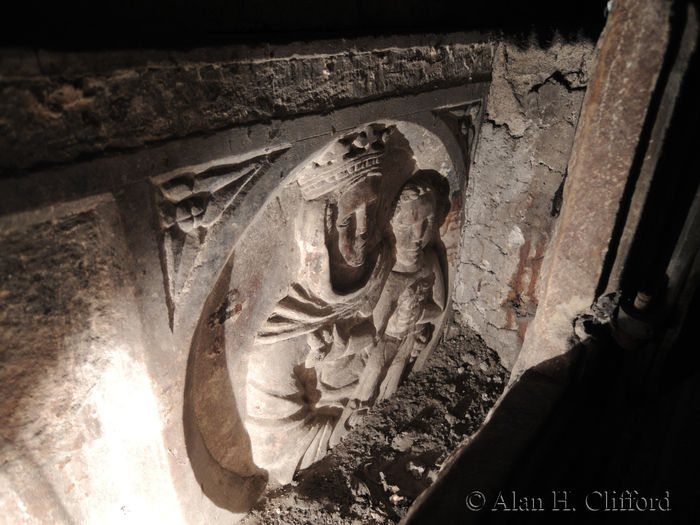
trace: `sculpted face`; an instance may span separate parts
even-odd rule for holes
[[[430,240],[433,232],[436,206],[434,197],[432,193],[417,196],[412,200],[403,200],[391,220],[391,224],[396,242],[396,259],[398,264],[408,269],[417,265],[424,249]]]
[[[340,253],[348,266],[359,267],[364,264],[369,248],[369,241],[373,238],[378,200],[377,187],[377,177],[368,177],[355,184],[343,192],[337,203],[337,213],[336,228],[338,235],[338,248]]]

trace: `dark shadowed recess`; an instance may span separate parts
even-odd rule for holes
[[[700,106],[697,95],[700,84],[700,55],[696,47],[679,93],[632,248],[625,267],[622,282],[622,301],[630,302],[639,290],[655,295],[658,333],[676,330],[677,339],[657,337],[638,349],[623,348],[605,330],[595,334],[592,341],[575,349],[579,358],[566,385],[555,383],[541,371],[556,364],[556,358],[528,370],[501,402],[501,416],[492,418],[449,474],[439,480],[442,490],[434,490],[406,525],[429,523],[529,524],[552,523],[571,525],[590,524],[685,524],[700,522],[700,484],[698,480],[700,429],[697,416],[700,405],[700,384],[697,321],[700,310],[700,288],[690,276],[679,292],[668,285],[667,269],[679,244],[698,246],[698,227],[685,231],[698,192],[697,149],[697,125],[700,120]],[[679,38],[685,25],[683,9],[688,2],[678,2],[672,20],[672,31],[667,63],[660,75],[657,89],[660,93],[671,79],[670,68],[680,48]],[[476,490],[486,494],[484,511],[467,511],[466,496]],[[639,156],[646,155],[650,133],[647,129],[641,141]],[[655,99],[650,106],[650,120],[656,117],[660,104]],[[697,255],[686,263],[697,276]],[[652,511],[652,502],[663,499],[664,509]],[[534,512],[511,512],[519,506],[539,509]],[[541,427],[534,426],[542,414],[547,414]]]
[[[292,1],[270,0],[245,1],[233,0],[135,0],[96,2],[81,0],[50,1],[44,0],[14,2],[15,16],[5,15],[0,22],[0,46],[41,47],[67,51],[149,47],[163,49],[186,49],[194,46],[245,43],[281,43],[301,40],[426,32],[493,30],[515,33],[528,33],[535,27],[546,41],[548,33],[559,32],[575,34],[583,30],[596,37],[605,22],[605,0],[574,0],[567,2],[548,0],[432,0],[304,0]]]

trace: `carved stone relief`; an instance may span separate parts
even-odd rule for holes
[[[262,121],[259,115],[220,132],[155,143],[146,148],[38,170],[4,181],[3,233],[9,252],[5,300],[10,306],[6,336],[13,340],[17,365],[5,372],[16,375],[6,407],[10,442],[8,468],[13,480],[29,469],[48,478],[37,488],[17,486],[19,517],[24,503],[54,500],[53,510],[77,521],[86,512],[100,522],[131,513],[139,521],[156,514],[185,522],[235,520],[250,509],[270,480],[289,481],[297,470],[320,458],[429,355],[438,342],[450,307],[466,183],[467,157],[458,136],[441,112],[451,111],[463,120],[465,101],[483,100],[489,85],[483,82],[380,99],[355,105],[334,104],[330,115],[285,108],[285,118]],[[52,403],[51,388],[62,391],[61,408]],[[35,348],[52,351],[37,362]],[[38,504],[27,512],[39,517],[44,506]],[[81,399],[69,399],[76,387]],[[46,439],[56,446],[47,452]]]
[[[475,137],[479,135],[482,121],[482,105],[481,101],[476,101],[457,106],[448,106],[436,109],[432,112],[444,121],[448,126],[456,137],[465,159],[469,162],[473,159],[476,145]]]
[[[373,157],[377,152],[370,148],[346,159],[347,153],[332,152],[337,162],[323,158],[297,180],[306,202],[298,240],[304,261],[297,281],[290,285],[289,294],[278,302],[256,336],[248,364],[246,388],[247,429],[250,434],[256,463],[276,474],[279,479],[289,479],[297,468],[304,468],[319,459],[349,431],[374,403],[392,394],[407,367],[431,339],[435,327],[429,322],[439,316],[445,309],[444,271],[435,248],[438,205],[448,199],[437,191],[429,179],[441,177],[435,172],[419,172],[401,187],[397,196],[381,192],[383,173]],[[351,145],[373,139],[362,132]],[[308,187],[323,181],[322,191],[307,191]],[[381,133],[386,136],[394,130],[390,128]]]
[[[229,479],[226,483],[247,485],[253,492],[270,478],[282,483],[291,481],[295,473],[320,459],[356,425],[376,403],[391,396],[407,373],[419,368],[438,343],[449,308],[459,243],[468,153],[452,126],[429,117],[441,127],[441,137],[420,124],[402,121],[380,121],[338,134],[318,150],[307,149],[302,162],[293,148],[271,170],[282,178],[237,239],[203,309],[193,338],[186,390],[185,419],[191,457],[205,458],[199,480]],[[179,180],[172,175],[160,189],[161,211],[177,206],[170,195]],[[480,105],[452,108],[473,126]],[[207,213],[193,213],[181,213],[188,227]],[[167,255],[169,228],[184,229],[176,222],[163,222]],[[190,176],[187,195],[195,193],[196,184]],[[223,474],[212,473],[215,464],[221,466]],[[474,133],[464,136],[467,146]],[[199,280],[190,276],[191,287]]]
[[[238,158],[191,167],[161,176],[152,181],[156,188],[155,196],[162,236],[161,255],[171,327],[174,321],[175,305],[181,302],[196,275],[198,264],[212,255],[205,245],[211,229],[221,222],[225,214],[233,214],[249,189],[264,174],[274,160],[288,148],[254,154],[242,159]]]
[[[451,198],[461,194],[458,178],[446,152],[434,136],[426,142],[425,129],[404,123],[376,123],[341,136],[296,168],[250,227],[232,256],[226,296],[218,303],[209,305],[209,327],[222,323],[217,344],[224,353],[239,416],[249,436],[253,462],[282,483],[291,480],[295,472],[320,459],[330,447],[335,446],[375,403],[391,395],[420,353],[429,352],[437,343],[448,300],[448,244],[455,248],[457,240],[444,238],[459,233],[449,222],[460,221],[458,210],[452,210]],[[442,147],[442,159],[433,151]],[[421,145],[431,152],[420,155]]]

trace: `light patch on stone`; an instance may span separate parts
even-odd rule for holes
[[[518,248],[524,244],[525,240],[521,230],[516,224],[508,234],[507,241],[509,247],[514,248]]]
[[[93,523],[183,523],[177,498],[170,478],[169,467],[160,430],[160,420],[149,377],[145,365],[130,358],[128,348],[118,347],[111,350],[110,363],[90,396],[104,431],[102,437],[86,445],[81,451],[92,465],[89,482],[91,495],[83,501],[83,510]]]

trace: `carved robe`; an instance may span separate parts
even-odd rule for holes
[[[279,301],[257,335],[248,366],[248,380],[246,389],[247,427],[251,437],[254,459],[257,465],[266,469],[282,483],[290,481],[297,469],[304,468],[325,455],[331,435],[363,370],[374,335],[373,312],[393,264],[390,249],[386,242],[380,242],[369,252],[365,262],[366,275],[343,294],[335,290],[331,281],[330,260],[326,243],[325,225],[326,203],[308,202],[295,231],[301,257],[299,277],[289,288],[287,295]]]
[[[441,269],[436,252],[431,249],[425,251],[424,263],[417,271],[408,273],[392,271],[388,279],[375,311],[374,318],[377,331],[377,345],[371,351],[371,355],[354,394],[358,407],[370,407],[393,394],[410,361],[431,340],[433,327],[430,321],[441,314],[445,306],[445,287]]]

